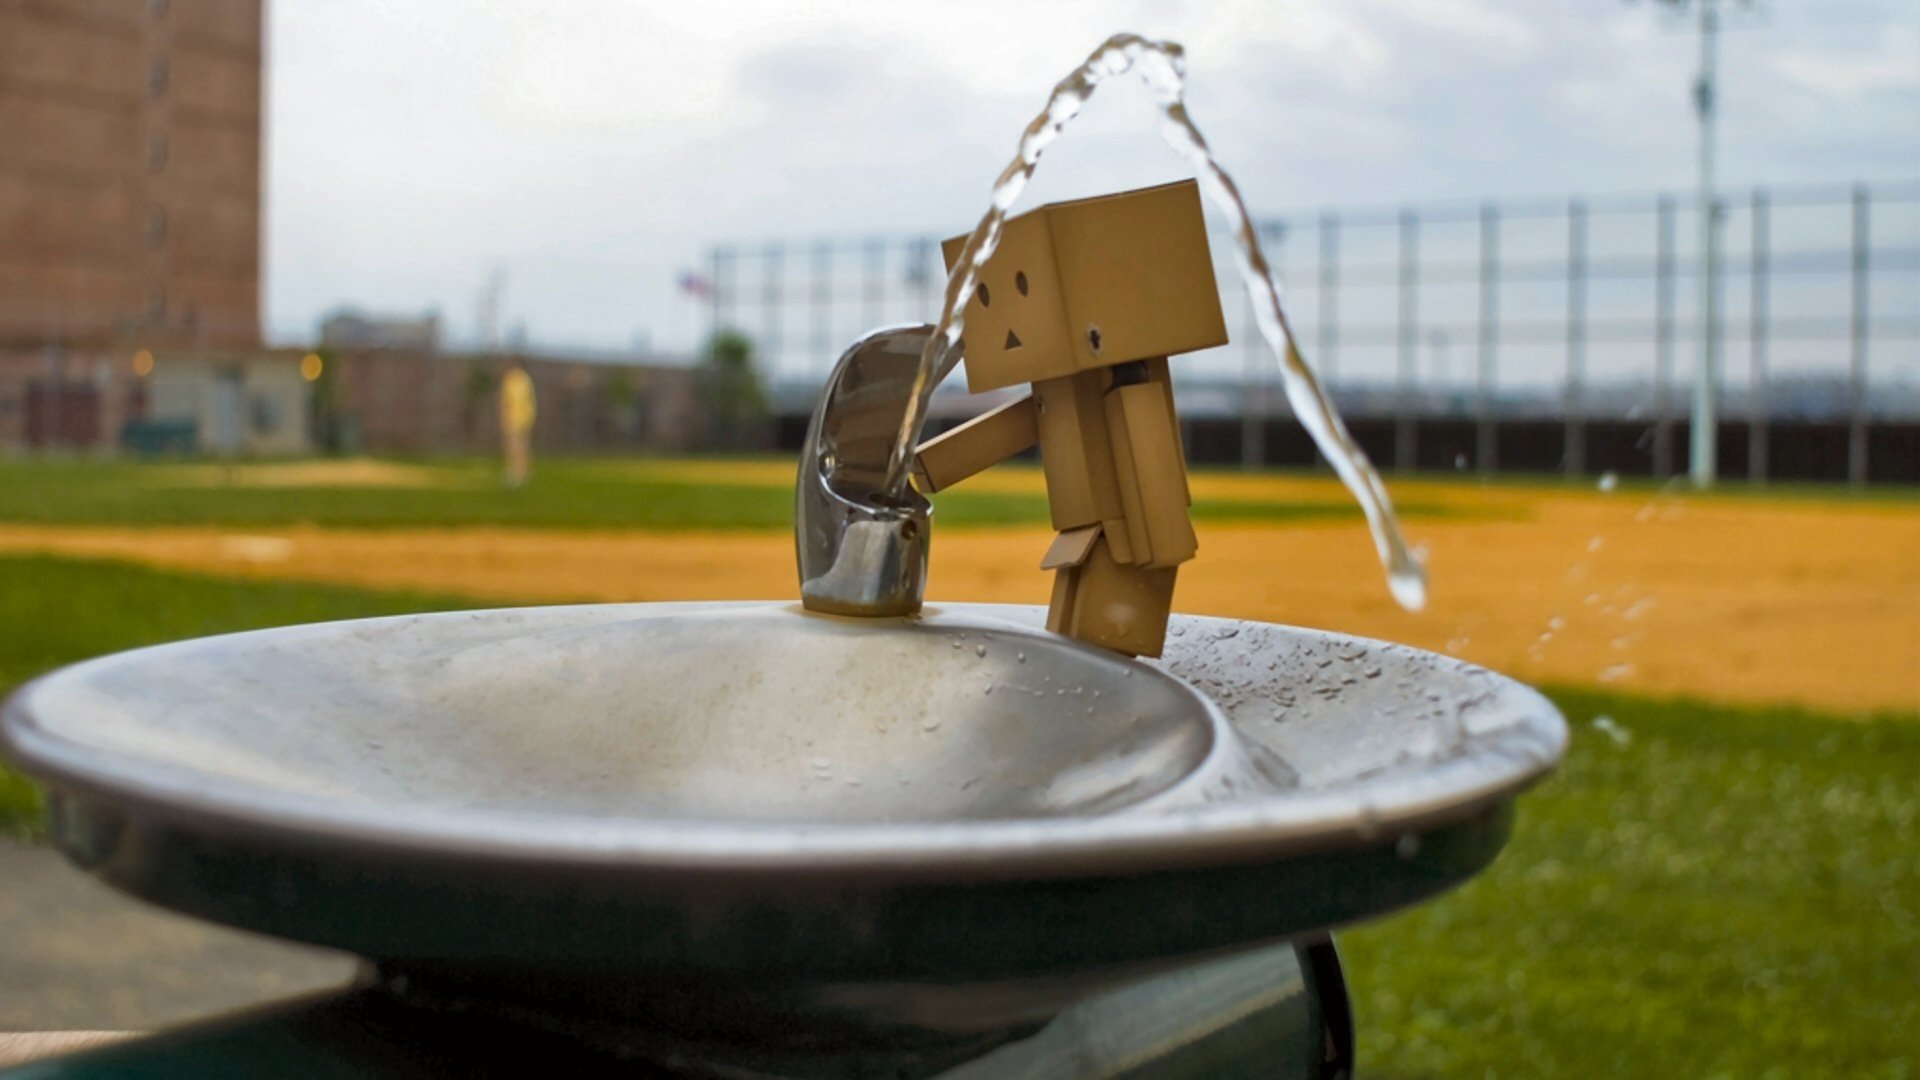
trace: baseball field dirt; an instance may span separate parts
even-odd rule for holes
[[[1403,612],[1387,593],[1366,532],[1356,518],[1234,521],[1233,508],[1340,499],[1335,482],[1314,476],[1200,475],[1194,494],[1214,511],[1200,520],[1201,554],[1181,571],[1176,609],[1337,629],[1452,653],[1527,680],[1740,703],[1789,703],[1855,712],[1920,707],[1920,506],[1912,502],[1784,497],[1693,497],[1668,489],[1610,491],[1419,481],[1394,484],[1395,496],[1431,509],[1410,523],[1411,539],[1428,550],[1432,593],[1426,611]],[[797,595],[790,535],[769,530],[652,531],[471,526],[427,529],[0,524],[0,550],[108,558],[223,575],[425,590],[507,602],[787,598]],[[1036,566],[1051,536],[1043,527],[941,528],[936,524],[929,598],[1044,604],[1050,581]],[[790,464],[689,462],[672,466],[692,482],[759,486],[790,483]],[[1016,494],[1038,491],[1038,473],[1016,469],[981,477],[973,490]],[[431,485],[432,476],[399,469],[356,472],[358,483]]]

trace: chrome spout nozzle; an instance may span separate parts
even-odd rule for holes
[[[915,375],[933,326],[911,325],[880,328],[860,337],[843,354],[831,373],[811,420],[802,453],[796,487],[795,532],[802,601],[808,610],[851,616],[899,616],[919,611],[923,598],[929,545],[931,504],[910,486],[894,493],[887,486],[888,462],[914,394]]]

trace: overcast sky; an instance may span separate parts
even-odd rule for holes
[[[1109,33],[1127,28],[1188,47],[1191,110],[1258,213],[1399,200],[1686,189],[1693,181],[1695,135],[1688,94],[1699,45],[1689,21],[1648,0],[1248,0],[944,3],[810,3],[458,0],[272,2],[268,18],[267,323],[275,340],[307,340],[321,312],[344,302],[391,312],[439,307],[455,339],[473,335],[477,298],[491,267],[506,273],[506,318],[543,342],[623,347],[642,333],[666,348],[690,345],[703,320],[673,281],[715,242],[961,231],[978,219],[988,186],[1052,84]],[[1728,186],[1920,178],[1920,0],[1774,0],[1730,11],[1722,44],[1722,176]],[[1045,161],[1023,205],[1175,178],[1182,171],[1154,133],[1143,90],[1106,88]]]

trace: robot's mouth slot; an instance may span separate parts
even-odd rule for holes
[[[1008,351],[1015,350],[1022,347],[1022,343],[1015,332],[1010,329],[1007,334],[1003,348]]]

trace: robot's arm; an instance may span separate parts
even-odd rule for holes
[[[1024,397],[990,411],[922,444],[917,448],[914,475],[915,486],[925,493],[937,492],[1030,448],[1038,442],[1037,410],[1032,396]]]

